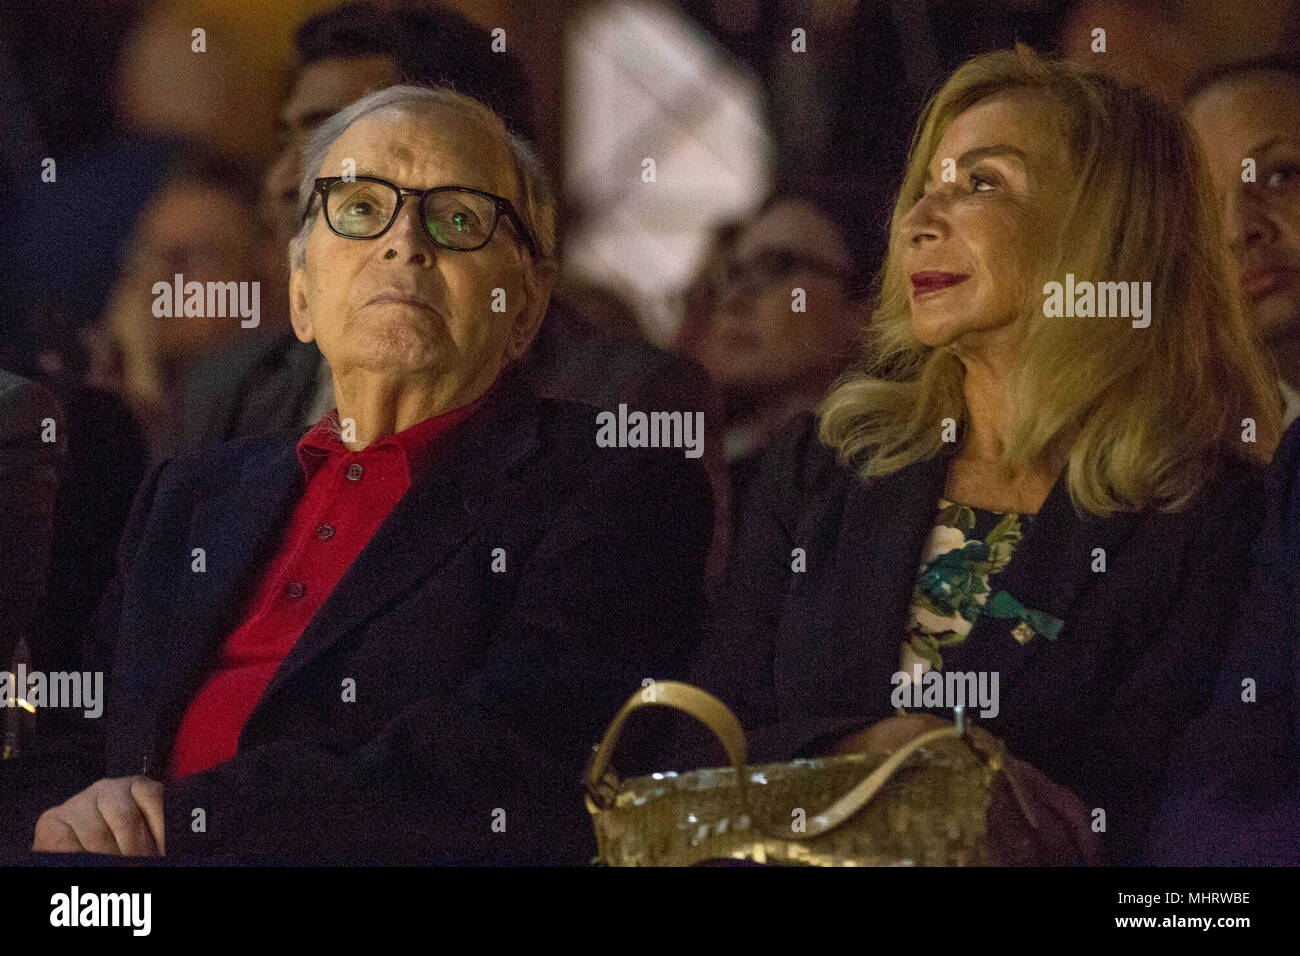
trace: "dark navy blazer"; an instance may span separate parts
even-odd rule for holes
[[[704,560],[713,520],[709,485],[702,469],[679,449],[598,449],[595,408],[536,398],[512,376],[496,397],[457,429],[435,468],[413,484],[336,587],[284,661],[244,726],[234,758],[165,787],[167,854],[336,862],[589,862],[595,849],[578,779],[591,747],[626,697],[646,678],[683,677],[700,630]],[[86,780],[162,770],[181,717],[235,627],[304,487],[295,448],[298,433],[242,439],[153,468],[141,488],[121,548],[121,568],[103,603],[98,658],[112,661],[107,709],[102,721],[102,748],[86,769]],[[206,572],[191,570],[195,548],[205,550]],[[344,700],[343,685],[355,681],[355,702]]]
[[[1300,424],[1290,426],[1276,452],[1270,474],[1269,508],[1265,525],[1256,542],[1249,595],[1236,626],[1234,638],[1215,685],[1213,708],[1191,725],[1180,744],[1177,761],[1179,771],[1172,780],[1162,818],[1153,836],[1152,861],[1167,864],[1262,865],[1300,865],[1300,708],[1295,705],[1300,699]]]
[[[1105,814],[1104,846],[1112,862],[1141,859],[1150,816],[1158,801],[1172,742],[1190,719],[1208,706],[1209,691],[1247,575],[1250,547],[1265,509],[1264,470],[1225,462],[1221,476],[1181,513],[1120,513],[1104,518],[1079,516],[1062,479],[1054,487],[995,584],[1029,607],[1065,621],[1056,641],[1039,636],[1022,645],[1009,633],[1014,622],[979,616],[964,645],[945,651],[945,669],[998,671],[1001,713],[983,724],[1011,750]],[[735,709],[751,738],[753,760],[784,760],[821,751],[833,736],[893,714],[890,699],[919,566],[946,482],[949,455],[941,455],[865,482],[817,440],[817,421],[807,415],[782,436],[747,506],[735,553],[737,561],[712,634],[703,644],[693,677]],[[806,572],[792,571],[795,548],[806,551]],[[1105,572],[1093,571],[1096,548],[1105,551]]]

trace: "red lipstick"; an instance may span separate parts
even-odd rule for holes
[[[965,281],[970,277],[966,274],[960,274],[937,271],[923,271],[911,274],[911,281],[914,296],[919,296],[938,291],[955,286]]]

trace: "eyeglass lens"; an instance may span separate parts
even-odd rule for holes
[[[456,249],[472,249],[484,245],[492,233],[496,218],[496,205],[491,199],[461,190],[448,190],[427,195],[424,206],[425,225],[434,241],[446,247]],[[350,237],[367,238],[376,236],[388,226],[398,207],[399,193],[388,185],[364,180],[346,181],[333,183],[328,193],[326,212],[330,223],[335,230]]]

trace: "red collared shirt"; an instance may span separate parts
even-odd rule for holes
[[[412,483],[433,465],[438,442],[484,402],[480,400],[427,420],[357,451],[348,450],[339,437],[337,408],[325,415],[298,443],[298,456],[306,482],[305,490],[290,519],[279,546],[254,591],[248,615],[227,640],[213,669],[183,716],[168,765],[169,781],[212,767],[234,756],[243,726],[280,665],[330,593]]]

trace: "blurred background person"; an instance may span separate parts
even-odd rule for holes
[[[0,672],[16,673],[20,664],[33,669],[32,646],[43,648],[42,614],[47,598],[47,576],[50,569],[57,491],[63,470],[67,421],[53,396],[42,386],[0,369]],[[5,837],[12,831],[7,819],[18,804],[18,773],[14,770],[33,737],[34,717],[24,706],[0,706],[0,850],[26,850],[27,845],[9,845]],[[12,688],[20,694],[26,689]]]
[[[1235,260],[1237,287],[1247,314],[1275,361],[1287,432],[1273,461],[1270,516],[1256,544],[1252,587],[1216,688],[1215,707],[1186,730],[1176,759],[1182,771],[1171,787],[1165,811],[1152,841],[1155,862],[1168,865],[1294,865],[1300,861],[1300,713],[1295,702],[1300,699],[1300,452],[1300,260],[1300,67],[1292,57],[1274,56],[1227,64],[1206,73],[1190,90],[1186,109],[1210,165],[1225,240]],[[1243,681],[1249,679],[1253,692],[1244,700]]]
[[[236,339],[265,338],[264,317],[272,330],[278,323],[263,315],[261,290],[267,283],[261,269],[261,229],[257,216],[257,179],[236,162],[189,147],[176,152],[163,185],[147,205],[134,232],[101,327],[93,334],[92,384],[117,390],[129,403],[155,454],[169,446],[179,422],[175,416],[190,375],[200,361]],[[178,301],[174,292],[176,275],[182,276],[182,288],[195,281],[205,289],[198,315],[186,314],[186,298]],[[209,283],[245,285],[234,297],[219,303],[205,294]],[[256,304],[256,314],[246,318],[238,309]],[[154,286],[161,282],[167,287],[162,298]]]
[[[685,296],[685,315],[678,346],[704,367],[723,395],[725,431],[724,438],[733,504],[737,507],[765,452],[782,428],[798,413],[814,409],[836,378],[860,353],[866,315],[865,276],[840,220],[810,198],[796,192],[777,192],[746,222],[720,230],[696,280]]]
[[[10,670],[19,642],[29,637],[45,598],[46,577],[49,567],[56,495],[66,443],[63,432],[67,423],[53,396],[42,386],[0,369],[0,565],[0,662],[0,671]]]
[[[1236,277],[1246,312],[1277,364],[1286,426],[1300,417],[1300,65],[1294,59],[1270,58],[1220,67],[1199,80],[1187,101],[1187,112],[1209,162],[1226,241],[1238,266]]]
[[[1137,0],[1083,0],[1070,6],[1061,24],[1058,42],[1061,55],[1085,68],[1104,73],[1121,82],[1139,86],[1170,103],[1180,103],[1188,87],[1207,64],[1208,58],[1197,36],[1183,24],[1167,15],[1168,5]]]

